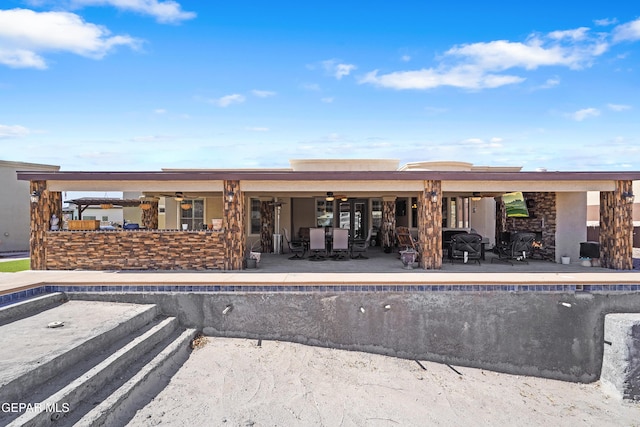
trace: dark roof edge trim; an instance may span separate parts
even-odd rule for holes
[[[191,171],[169,172],[164,171],[146,172],[76,172],[72,171],[58,172],[28,171],[17,171],[17,180],[39,181],[178,181],[235,180],[266,181],[285,181],[289,180],[302,181],[308,180],[321,181],[335,181],[354,180],[359,181],[386,180],[390,181],[399,180],[430,180],[453,181],[479,180],[490,181],[587,181],[610,180],[640,180],[640,171],[616,172],[558,172],[498,172],[476,171],[304,171],[230,171]]]

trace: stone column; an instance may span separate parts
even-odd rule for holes
[[[396,223],[395,219],[396,215],[395,202],[397,197],[383,197],[382,211],[381,239],[380,244],[385,248],[390,248],[394,246],[395,231]]]
[[[600,192],[600,259],[602,267],[620,270],[630,270],[634,267],[632,263],[633,249],[633,203],[625,200],[623,193],[632,193],[632,180],[616,181],[614,192]]]
[[[261,201],[260,211],[261,219],[261,227],[260,231],[261,241],[261,249],[262,253],[273,253],[273,238],[275,223],[275,217],[274,212],[277,208],[272,201]],[[280,233],[279,229],[276,233]]]
[[[420,266],[424,269],[440,269],[442,265],[442,202],[441,181],[428,180],[424,182],[424,189],[420,194],[418,198],[418,241],[422,254],[420,261]]]
[[[159,209],[158,204],[158,198],[144,198],[140,201],[151,206],[146,209],[142,209],[141,219],[143,227],[147,229],[158,229],[158,213]]]
[[[246,243],[245,206],[244,197],[238,180],[225,180],[223,183],[223,214],[225,265],[224,270],[242,270],[243,266]]]
[[[46,233],[50,228],[50,220],[54,213],[59,219],[59,227],[62,227],[62,197],[60,192],[51,192],[47,190],[47,185],[46,181],[30,181],[30,194],[36,193],[38,196],[38,202],[30,202],[30,244],[31,270],[45,270],[46,266],[47,242]]]

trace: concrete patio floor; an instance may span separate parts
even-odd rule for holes
[[[245,273],[393,273],[401,274],[410,273],[420,273],[431,274],[440,272],[465,273],[545,273],[553,272],[564,273],[603,273],[612,272],[613,270],[596,267],[583,267],[579,261],[566,265],[538,259],[529,259],[526,263],[514,261],[513,265],[497,260],[497,255],[490,251],[485,252],[485,261],[464,263],[460,260],[456,260],[452,263],[449,259],[443,259],[441,270],[423,270],[416,263],[413,269],[405,269],[396,251],[387,254],[379,247],[370,247],[366,253],[367,259],[349,259],[337,261],[329,257],[322,261],[310,261],[307,255],[304,259],[290,260],[291,254],[262,254],[260,262],[257,269],[245,269]]]

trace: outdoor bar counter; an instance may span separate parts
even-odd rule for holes
[[[45,236],[47,243],[46,270],[74,270],[78,269],[97,270],[225,270],[225,232],[202,230],[198,231],[164,230],[155,230],[77,231],[48,231]]]

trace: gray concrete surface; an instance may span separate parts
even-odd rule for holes
[[[502,372],[586,383],[598,380],[602,363],[605,314],[616,312],[640,312],[640,292],[596,293],[526,292],[466,292],[429,292],[407,293],[383,292],[302,293],[219,293],[209,294],[187,293],[68,293],[70,299],[93,299],[108,301],[158,304],[163,313],[178,317],[184,326],[202,329],[205,334],[213,336],[281,340],[326,347],[363,351],[405,358],[448,363]]]
[[[30,390],[45,382],[60,372],[70,369],[86,356],[87,352],[103,346],[151,321],[157,314],[156,307],[148,305],[137,305],[129,303],[109,303],[94,301],[68,301],[68,302],[25,318],[0,326],[0,402],[15,402],[22,397]],[[51,322],[64,322],[64,326],[56,328],[47,327]]]
[[[601,379],[604,386],[608,388],[610,392],[622,398],[640,401],[640,314],[618,313],[605,315],[605,341]]]

